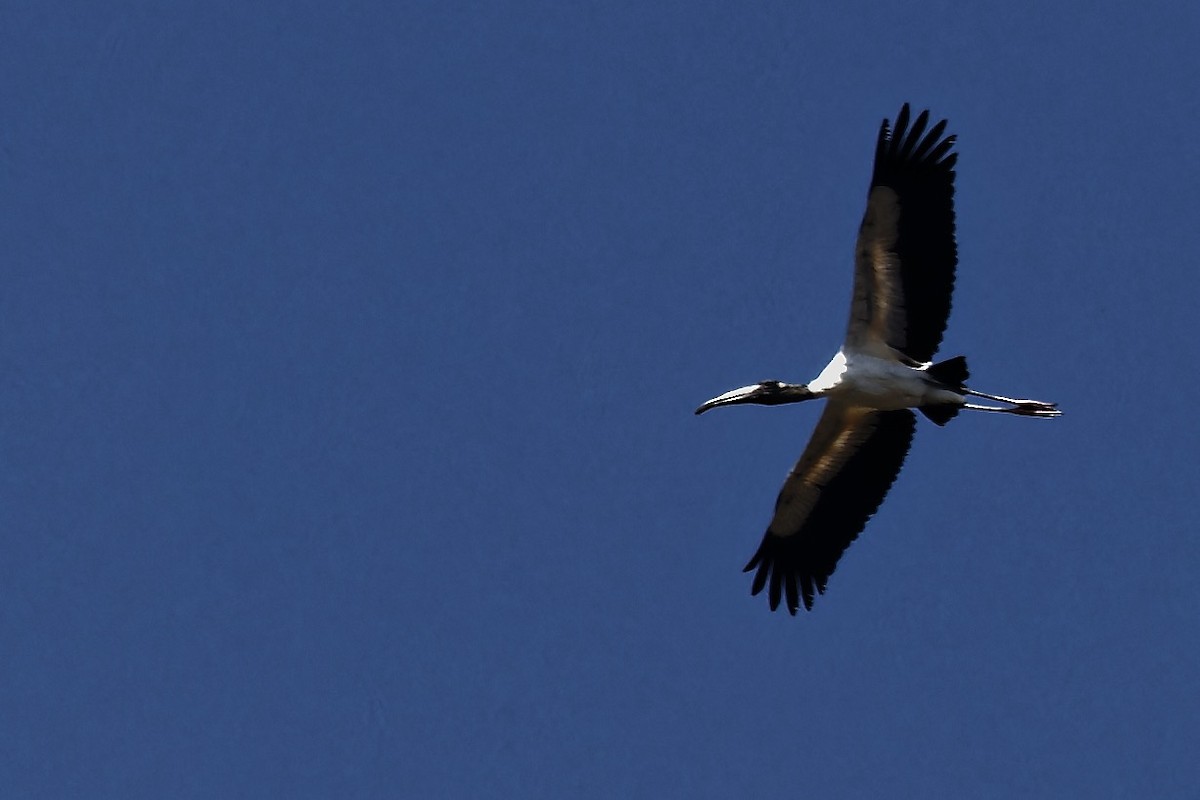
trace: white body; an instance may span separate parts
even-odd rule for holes
[[[966,399],[964,395],[940,387],[925,374],[928,364],[917,367],[909,367],[896,358],[888,358],[844,348],[838,352],[817,378],[807,385],[814,394],[836,399],[849,405],[887,411],[937,404],[964,404]]]

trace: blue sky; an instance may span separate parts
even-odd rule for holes
[[[0,299],[0,782],[11,797],[293,797],[1184,796],[1200,782],[1200,583],[1194,507],[1200,429],[1195,418],[1200,86],[1196,4],[720,3],[211,3],[190,5],[39,3],[8,10],[0,37],[0,233],[6,265]],[[907,101],[946,117],[959,138],[957,295],[942,355],[967,354],[979,389],[1058,401],[1067,414],[1055,422],[965,414],[942,430],[923,422],[899,482],[809,615],[771,614],[740,570],[757,545],[780,483],[807,440],[820,404],[691,415],[699,401],[758,379],[810,380],[838,347],[848,311],[852,252],[879,122]]]

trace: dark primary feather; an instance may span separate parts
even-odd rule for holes
[[[816,593],[823,593],[840,557],[877,510],[899,472],[908,451],[915,428],[915,416],[910,410],[880,411],[847,408],[830,403],[824,413],[809,444],[780,492],[773,520],[756,553],[745,567],[745,571],[756,570],[751,593],[756,595],[767,586],[771,610],[775,610],[785,594],[788,609],[794,616],[801,601],[810,611]],[[806,498],[816,498],[806,513],[798,513],[788,505],[794,501],[803,503]],[[822,474],[828,476],[824,485],[817,482]]]
[[[955,136],[942,137],[948,122],[941,120],[926,132],[930,112],[924,111],[910,124],[909,106],[905,103],[891,128],[884,120],[878,137],[869,197],[876,187],[888,187],[896,193],[899,207],[899,219],[894,244],[889,249],[899,261],[904,314],[906,319],[904,342],[887,342],[911,358],[921,362],[930,361],[940,345],[950,312],[957,260],[953,201],[956,154],[950,152],[955,142]]]

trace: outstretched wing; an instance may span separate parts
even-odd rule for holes
[[[879,411],[829,401],[807,447],[784,484],[777,499],[774,516],[759,548],[744,570],[756,570],[751,591],[755,596],[768,585],[770,606],[774,611],[785,594],[789,612],[796,615],[801,596],[805,607],[810,610],[816,593],[823,593],[842,553],[855,539],[882,502],[900,470],[910,446],[915,427],[915,415],[909,410]]]
[[[909,125],[909,106],[905,103],[891,130],[886,119],[879,133],[867,206],[856,243],[854,292],[846,344],[863,350],[881,342],[919,362],[930,362],[940,343],[949,317],[957,258],[953,201],[956,154],[951,152],[956,137],[942,135],[948,122],[943,119],[926,132],[930,112],[924,111]]]

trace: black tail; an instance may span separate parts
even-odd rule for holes
[[[954,405],[936,405],[919,407],[919,411],[938,426],[944,426],[960,412],[962,406]]]
[[[967,362],[965,356],[958,356],[930,365],[926,370],[927,374],[936,381],[954,390],[962,390],[969,377]],[[960,412],[962,406],[956,405],[936,405],[919,408],[920,412],[937,425],[944,426]]]
[[[957,356],[931,365],[926,369],[926,373],[935,380],[951,388],[957,389],[963,387],[969,378],[969,372],[965,356]]]

